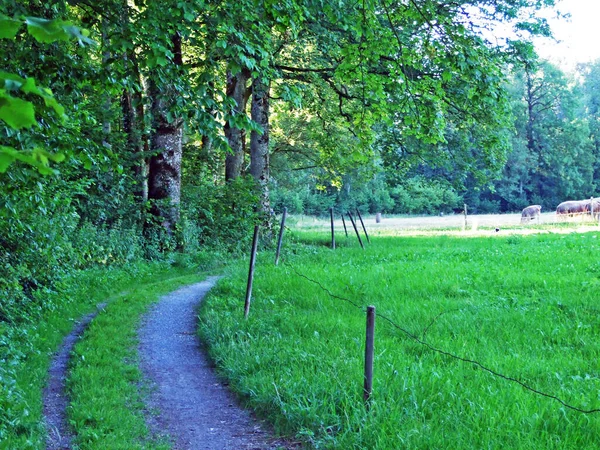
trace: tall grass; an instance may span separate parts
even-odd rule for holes
[[[250,318],[244,322],[242,310],[247,266],[242,263],[236,275],[210,294],[201,311],[201,331],[221,372],[248,403],[273,422],[279,432],[301,435],[316,448],[372,449],[431,448],[591,449],[600,447],[600,413],[587,414],[568,408],[556,400],[527,390],[518,384],[482,369],[480,365],[522,382],[581,410],[600,409],[600,314],[599,232],[582,234],[464,239],[444,236],[416,238],[378,238],[363,251],[351,240],[340,239],[336,252],[327,248],[328,234],[305,234],[302,245],[288,246],[284,264],[274,267],[270,253],[259,255]],[[345,299],[364,307],[372,303],[377,309],[373,404],[368,413],[362,404],[365,313]],[[480,364],[468,363],[430,349],[433,347]],[[389,325],[381,316],[392,319],[401,329]],[[410,335],[428,343],[424,346]]]

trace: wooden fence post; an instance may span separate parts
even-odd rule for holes
[[[347,212],[348,216],[352,224],[362,249],[364,250],[364,245],[359,234],[356,224],[350,212]]]
[[[368,243],[370,243],[370,239],[369,237],[365,226],[361,215],[359,210],[357,207],[356,211],[362,226],[364,232],[366,236]]]
[[[275,265],[278,265],[282,243],[282,240],[285,227],[285,223],[287,214],[287,209],[288,208],[284,207],[282,218],[281,225],[279,232],[278,239],[277,248],[276,252]]]
[[[244,318],[247,319],[249,312],[251,299],[253,280],[255,264],[257,250],[259,231],[259,226],[255,225],[254,231],[250,263],[248,278],[244,310]]]
[[[364,372],[364,386],[363,397],[367,410],[370,406],[370,399],[372,394],[373,380],[374,343],[375,319],[375,306],[367,306],[366,329],[365,361]]]
[[[334,214],[333,207],[331,207],[330,210],[331,230],[331,246],[334,251],[335,249],[335,242],[334,223]]]
[[[466,232],[467,228],[467,205],[468,204],[464,203],[464,229]]]
[[[341,215],[341,216],[344,229],[345,233],[345,236],[348,237],[348,234],[345,221],[343,212]]]

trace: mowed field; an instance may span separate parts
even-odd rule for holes
[[[600,229],[598,222],[592,220],[590,215],[577,215],[572,217],[558,218],[554,212],[541,213],[540,218],[521,224],[521,213],[505,214],[490,214],[468,215],[466,222],[463,214],[455,214],[440,216],[382,216],[381,221],[377,223],[374,215],[363,216],[363,220],[368,233],[376,235],[432,235],[439,234],[481,236],[515,234],[521,234],[546,233],[550,232],[561,233],[582,232]],[[298,230],[326,231],[330,229],[330,219],[305,216],[292,216],[288,223]],[[354,232],[350,221],[346,215],[343,220],[338,213],[334,219],[334,226],[338,233],[344,233],[344,222],[348,233]],[[357,217],[357,226],[362,234],[362,226]]]
[[[313,448],[368,449],[600,449],[600,232],[595,224],[541,225],[537,234],[524,235],[495,232],[498,222],[478,227],[479,236],[434,223],[432,236],[402,235],[411,219],[385,219],[380,230],[372,226],[371,241],[362,251],[354,237],[338,233],[335,250],[329,249],[329,230],[313,231],[323,223],[297,218],[287,230],[280,265],[273,266],[274,253],[266,250],[258,255],[249,320],[242,318],[248,263],[242,260],[206,301],[200,312],[200,331],[222,375],[250,406],[269,419],[279,432],[297,437]],[[365,408],[362,396],[365,335],[365,306],[374,304],[377,312],[375,342],[374,387],[370,409]],[[393,220],[406,226],[395,236],[397,228],[383,229]],[[518,216],[502,216],[518,229]]]

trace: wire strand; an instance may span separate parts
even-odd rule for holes
[[[439,348],[435,347],[404,328],[387,316],[378,312],[377,316],[386,322],[391,326],[404,334],[419,344],[425,347],[431,351],[462,362],[472,364],[484,371],[494,376],[517,384],[526,390],[538,395],[554,400],[561,404],[567,408],[585,414],[591,414],[600,412],[600,408],[588,409],[579,408],[568,403],[559,397],[539,390],[514,377],[503,374],[487,366],[476,360],[461,356]],[[332,298],[343,301],[364,312],[366,311],[366,307],[355,302],[347,298],[334,294],[320,282],[309,277],[299,272],[289,263],[284,264],[299,277],[303,278],[317,286]],[[429,327],[444,313],[439,313],[425,329],[423,336]]]

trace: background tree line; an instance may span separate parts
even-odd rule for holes
[[[544,205],[566,195],[583,193],[593,186],[595,148],[592,122],[593,66],[586,73],[586,84],[571,85],[559,71],[536,61],[528,37],[536,34],[549,35],[548,26],[534,15],[538,7],[554,5],[554,0],[466,0],[444,3],[435,0],[336,2],[325,0],[286,1],[138,0],[3,0],[0,4],[0,44],[4,66],[0,76],[0,321],[11,321],[44,307],[44,291],[59,289],[61,279],[80,269],[141,259],[168,258],[173,249],[190,256],[205,247],[235,249],[245,245],[252,223],[271,224],[273,212],[285,205],[292,211],[319,214],[332,204],[342,209],[357,205],[364,210],[407,213],[449,211],[464,200],[478,209],[513,209],[540,197]],[[519,34],[492,42],[484,37],[500,22],[510,23]],[[565,158],[575,162],[557,172],[556,162]]]
[[[286,206],[293,211],[311,214],[325,214],[332,205],[342,211],[358,207],[365,211],[401,214],[438,214],[461,210],[463,203],[467,203],[471,211],[481,213],[498,213],[519,211],[527,205],[539,204],[552,212],[560,202],[570,199],[583,199],[598,195],[598,179],[600,167],[598,140],[599,124],[600,61],[579,65],[573,73],[566,73],[553,64],[530,55],[528,60],[519,59],[509,66],[510,72],[505,85],[508,98],[510,123],[494,131],[505,140],[504,159],[501,155],[491,164],[477,160],[485,157],[475,135],[464,134],[451,124],[444,130],[444,142],[433,144],[393,142],[394,137],[379,129],[376,154],[369,171],[363,168],[345,173],[340,190],[331,183],[318,182],[325,172],[320,167],[286,178],[275,177],[273,195],[277,206]],[[415,164],[406,163],[414,151],[419,154]],[[290,163],[282,157],[280,164],[287,168]]]

